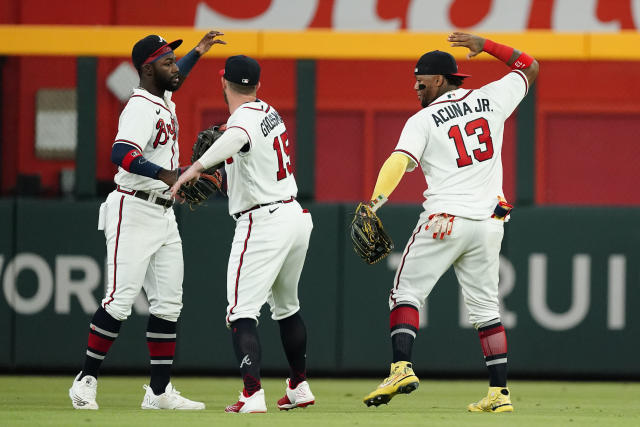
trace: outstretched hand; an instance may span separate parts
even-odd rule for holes
[[[172,185],[170,190],[172,197],[175,197],[179,190],[182,184],[194,181],[198,179],[202,170],[202,166],[199,162],[195,162],[184,172],[180,175],[176,182]]]
[[[452,47],[467,47],[470,51],[467,55],[467,60],[477,55],[483,51],[485,39],[479,36],[471,34],[459,32],[454,32],[449,35],[447,40],[450,42]]]
[[[207,33],[201,40],[195,48],[199,55],[203,56],[202,55],[208,52],[212,45],[217,44],[226,44],[226,42],[222,40],[215,38],[224,35],[224,33],[214,30]]]

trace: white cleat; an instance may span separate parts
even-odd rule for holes
[[[225,408],[225,412],[232,413],[266,413],[267,411],[264,389],[261,389],[250,396],[245,396],[244,391],[240,393],[239,400],[234,404],[230,405]]]
[[[299,383],[295,389],[291,389],[290,384],[290,379],[286,379],[286,385],[285,396],[278,400],[277,405],[280,410],[288,410],[300,407],[302,408],[311,405],[315,404],[315,398],[310,389],[308,382],[306,381]]]
[[[82,373],[81,371],[74,379],[72,386],[69,390],[69,395],[74,409],[95,410],[99,409],[96,399],[97,391],[97,380],[95,377],[87,375],[81,379],[79,378]]]
[[[168,383],[166,387],[165,392],[159,395],[155,395],[151,387],[146,385],[142,385],[146,392],[141,405],[141,409],[152,409],[156,410],[161,409],[184,410],[201,410],[205,409],[205,403],[190,400],[181,396],[179,391],[176,390],[171,383]]]

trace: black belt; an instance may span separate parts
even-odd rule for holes
[[[125,190],[118,186],[116,191],[126,194],[139,198],[145,201],[152,199],[153,195],[147,192],[140,190],[133,190],[129,191]],[[156,196],[152,203],[168,208],[172,207],[173,203],[174,203],[173,199],[166,199]]]
[[[262,207],[278,204],[284,204],[293,202],[295,199],[295,197],[291,197],[290,199],[271,202],[270,203],[260,204],[254,206],[246,210],[233,214],[233,218],[237,220],[238,218],[244,214]]]

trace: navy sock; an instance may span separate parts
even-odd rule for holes
[[[390,331],[393,355],[393,362],[404,361],[411,361],[413,344],[418,330],[419,320],[419,313],[417,308],[411,305],[398,305],[390,312]]]
[[[164,393],[167,385],[170,381],[170,374],[175,352],[177,323],[162,319],[151,314],[148,321],[146,337],[150,358],[150,386],[156,396]]]
[[[290,368],[290,384],[291,388],[295,388],[300,383],[306,380],[306,348],[307,340],[306,329],[302,318],[298,312],[287,318],[279,320],[280,332],[281,339],[283,346]]]
[[[478,332],[487,368],[489,372],[491,387],[506,387],[507,381],[507,342],[505,330],[499,319],[495,319],[487,322],[478,328]]]
[[[99,307],[92,318],[90,325],[85,361],[82,369],[81,378],[87,375],[97,378],[99,369],[111,346],[117,337],[121,326],[121,321],[115,319],[105,311],[103,307]]]
[[[231,325],[233,347],[239,364],[240,370],[244,385],[245,396],[250,396],[257,391],[261,389],[260,374],[261,352],[261,348],[257,331],[257,322],[253,319],[244,318],[234,321]]]

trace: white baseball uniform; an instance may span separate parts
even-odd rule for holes
[[[227,324],[241,318],[257,319],[265,302],[269,303],[274,321],[284,319],[299,311],[298,284],[303,266],[313,225],[309,211],[302,208],[296,200],[297,188],[289,156],[290,142],[285,125],[277,111],[267,103],[257,100],[242,105],[233,112],[227,122],[227,130],[218,142],[223,143],[225,138],[242,138],[245,146],[226,160],[225,166],[228,182],[229,212],[236,220],[236,228],[230,254],[227,275]]]
[[[491,218],[499,196],[503,196],[501,155],[504,123],[527,93],[528,81],[524,73],[516,69],[499,80],[474,90],[460,88],[444,94],[409,119],[406,123],[394,152],[402,153],[410,158],[409,171],[420,165],[426,180],[424,210],[405,248],[390,297],[390,308],[402,303],[420,307],[440,277],[453,264],[473,325],[499,317],[498,296],[498,278],[499,254],[503,233],[503,221]],[[455,217],[451,234],[442,240],[433,238],[433,233],[425,229],[430,214],[446,213]]]
[[[182,246],[168,192],[168,186],[161,181],[128,172],[120,167],[114,179],[117,187],[100,207],[99,229],[104,229],[107,246],[108,288],[101,305],[114,319],[123,320],[130,316],[132,304],[143,287],[149,301],[151,315],[171,321],[177,321],[182,307],[182,291],[183,269]],[[142,89],[135,89],[120,117],[118,131],[114,143],[124,143],[139,151],[148,160],[168,170],[178,167],[178,123],[174,104],[171,100],[171,92],[166,91],[164,98],[159,98]]]

